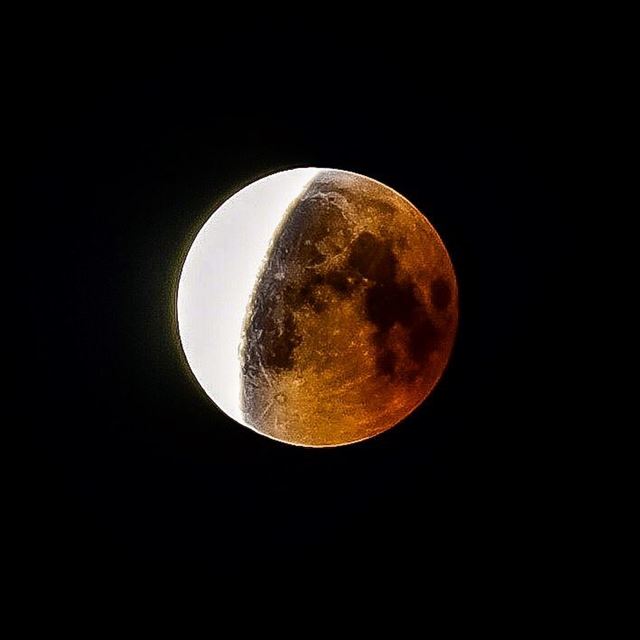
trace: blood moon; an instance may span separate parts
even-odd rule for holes
[[[431,224],[411,203],[390,188],[368,177],[340,170],[307,168],[278,172],[250,184],[230,198],[212,214],[198,234],[187,255],[180,278],[177,302],[179,334],[189,366],[206,393],[230,417],[262,434],[289,444],[320,447],[342,445],[364,440],[389,429],[413,411],[433,390],[450,356],[458,321],[458,293],[454,270],[445,246]]]

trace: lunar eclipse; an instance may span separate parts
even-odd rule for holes
[[[209,397],[230,417],[262,434],[289,444],[317,447],[343,445],[364,440],[389,429],[406,417],[431,393],[446,367],[453,346],[458,320],[458,293],[454,269],[444,244],[425,216],[404,197],[381,183],[361,175],[337,170],[308,168],[279,172],[248,185],[220,206],[200,230],[187,255],[179,282],[177,306],[180,341],[192,372]]]

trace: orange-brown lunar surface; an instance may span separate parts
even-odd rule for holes
[[[248,309],[242,350],[242,409],[248,423],[259,432],[285,442],[308,446],[335,446],[366,439],[387,430],[408,415],[428,396],[443,372],[451,351],[458,322],[458,292],[452,264],[442,241],[424,216],[404,198],[384,185],[360,175],[327,169],[316,176],[289,210],[275,236]]]

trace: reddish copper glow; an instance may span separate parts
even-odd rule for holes
[[[308,446],[336,446],[365,439],[391,428],[415,409],[432,391],[447,364],[458,323],[458,291],[452,264],[443,243],[425,217],[404,198],[381,183],[348,172],[322,170],[292,207],[275,237],[269,257],[257,284],[247,318],[243,351],[243,409],[247,422],[261,433],[289,443]]]

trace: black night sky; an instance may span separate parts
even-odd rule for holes
[[[26,281],[25,323],[29,366],[22,372],[21,421],[30,443],[17,481],[24,527],[20,550],[28,592],[77,594],[102,589],[131,592],[182,585],[249,585],[252,593],[264,593],[276,575],[294,592],[322,582],[340,589],[383,593],[417,577],[425,589],[451,584],[503,584],[506,598],[516,598],[517,586],[561,572],[571,511],[565,452],[575,433],[573,410],[582,388],[577,363],[582,330],[574,312],[577,293],[575,224],[580,210],[575,194],[578,111],[567,63],[542,58],[535,49],[482,57],[445,51],[435,59],[415,43],[387,54],[374,47],[347,47],[299,75],[287,53],[246,48],[233,65],[220,50],[120,47],[84,39],[35,49],[28,61],[22,113],[23,223],[30,258],[21,268]],[[175,332],[174,295],[182,256],[212,207],[246,184],[273,171],[300,166],[340,168],[371,176],[398,190],[425,212],[446,243],[457,272],[460,294],[460,327],[451,362],[436,390],[422,407],[395,429],[364,443],[337,449],[305,450],[270,441],[236,425],[216,409],[186,371]]]

